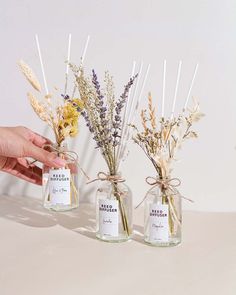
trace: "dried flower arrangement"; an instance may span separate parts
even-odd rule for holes
[[[60,147],[63,142],[69,137],[75,137],[78,132],[78,121],[80,114],[80,110],[83,106],[82,102],[76,98],[71,98],[67,95],[62,94],[62,101],[60,105],[54,108],[53,104],[54,94],[49,94],[43,95],[42,99],[39,100],[32,92],[28,92],[27,96],[34,111],[42,121],[46,122],[52,129],[54,133],[57,145]],[[40,94],[42,88],[37,78],[30,67],[22,60],[18,63],[22,72],[26,78],[36,91],[37,90]],[[57,98],[58,96],[57,92],[56,94]]]
[[[161,118],[157,120],[155,112],[155,108],[153,105],[151,93],[148,93],[148,109],[142,110],[140,116],[143,129],[141,132],[134,124],[130,126],[135,130],[135,134],[133,137],[134,142],[140,146],[153,165],[160,179],[165,179],[170,176],[172,168],[172,163],[175,158],[176,151],[181,148],[184,141],[191,138],[197,138],[197,133],[192,130],[192,125],[200,120],[204,115],[200,112],[199,105],[195,100],[193,109],[189,109],[189,115],[181,114],[177,117],[170,119]]]
[[[96,148],[100,148],[108,167],[111,175],[116,175],[118,166],[117,149],[121,141],[122,121],[121,113],[127,100],[129,91],[134,82],[134,81],[137,76],[131,77],[129,81],[125,86],[123,93],[117,101],[115,99],[113,79],[107,71],[105,75],[105,82],[106,86],[105,93],[102,92],[101,87],[94,69],[92,72],[92,79],[86,78],[83,69],[80,75],[76,76],[76,81],[77,81],[81,99],[85,108],[80,111],[85,120],[90,132],[94,134],[94,139],[96,142]]]
[[[118,202],[124,231],[129,235],[130,231],[126,214],[121,199],[121,193],[119,192],[118,183],[121,181],[118,169],[121,159],[118,153],[122,138],[123,120],[122,112],[126,105],[130,90],[137,76],[137,75],[132,76],[129,81],[125,86],[123,92],[118,100],[116,100],[114,90],[114,84],[112,76],[106,71],[104,80],[105,86],[103,91],[97,77],[97,75],[93,69],[91,77],[85,76],[84,69],[71,64],[71,68],[74,73],[81,99],[83,103],[83,109],[81,109],[81,114],[85,120],[87,126],[92,134],[96,144],[96,148],[100,149],[100,150],[109,170],[109,176],[105,173],[98,173],[98,179],[103,180],[107,180],[111,182],[114,190],[114,194]]]
[[[181,148],[183,143],[188,139],[197,137],[197,133],[191,129],[193,124],[199,121],[204,116],[200,111],[199,105],[194,99],[194,105],[192,109],[186,109],[193,84],[198,66],[196,66],[188,95],[182,113],[175,117],[174,113],[178,87],[182,62],[180,62],[178,72],[174,98],[171,115],[168,119],[164,117],[165,87],[165,83],[166,61],[164,63],[163,91],[162,108],[162,115],[158,120],[156,112],[156,108],[154,107],[151,93],[148,94],[148,108],[141,111],[140,115],[142,128],[142,131],[134,124],[129,124],[133,130],[133,140],[144,152],[154,167],[157,173],[156,177],[147,177],[146,182],[153,187],[147,193],[144,198],[138,206],[145,200],[145,211],[147,216],[147,222],[144,223],[150,228],[145,228],[145,240],[149,243],[156,245],[166,246],[178,244],[181,240],[181,204],[180,199],[183,198],[193,201],[179,194],[177,188],[181,182],[178,178],[171,177],[173,163],[176,159],[176,151]],[[168,224],[169,224],[166,235],[161,232],[160,227],[165,228],[165,226],[160,225],[164,220],[159,220],[153,221],[152,213],[150,208],[154,208],[154,212],[164,212],[163,205],[167,207]],[[159,232],[154,232],[150,226],[159,228]]]
[[[55,138],[55,144],[51,144],[45,145],[45,149],[55,153],[60,157],[66,160],[67,164],[64,168],[71,172],[69,174],[70,182],[70,200],[72,205],[72,200],[73,198],[76,207],[78,204],[78,200],[77,180],[75,180],[77,172],[77,153],[67,150],[66,139],[74,137],[78,134],[78,121],[81,113],[81,109],[83,109],[83,105],[82,101],[74,96],[74,89],[71,94],[73,95],[69,96],[67,87],[68,81],[68,75],[70,55],[71,39],[71,33],[69,36],[68,54],[65,77],[65,86],[62,94],[58,94],[58,89],[54,87],[54,91],[49,92],[48,89],[41,53],[38,37],[36,34],[36,41],[42,73],[44,84],[45,94],[42,93],[42,88],[38,79],[31,68],[21,59],[18,63],[21,71],[27,80],[36,91],[42,96],[39,100],[33,92],[26,93],[33,109],[40,119],[46,123],[53,131]],[[44,190],[46,195],[45,198],[47,204],[50,200],[50,194],[49,181],[46,181],[47,185]],[[89,37],[88,38],[82,58],[83,60],[86,53]],[[44,167],[44,171],[47,170],[47,175],[50,171],[49,167]]]
[[[71,46],[71,34],[69,34],[68,47],[67,66],[66,64],[65,83],[64,94],[58,95],[58,89],[54,87],[55,93],[49,93],[45,74],[44,65],[42,59],[41,51],[38,38],[36,34],[36,41],[39,57],[43,77],[45,92],[46,92],[40,100],[37,99],[35,95],[30,92],[27,95],[33,109],[40,119],[47,123],[52,129],[54,133],[57,145],[60,146],[65,139],[69,137],[75,137],[78,132],[78,121],[80,114],[79,110],[83,107],[82,103],[79,99],[74,97],[74,92],[73,90],[71,98],[67,93],[68,76],[70,56]],[[42,88],[36,76],[30,67],[21,59],[18,63],[21,71],[24,75],[33,88],[40,93],[42,92]],[[89,35],[84,50],[81,60],[81,64],[83,62],[86,52],[89,40]],[[58,103],[58,97],[62,98],[61,99],[60,103]]]

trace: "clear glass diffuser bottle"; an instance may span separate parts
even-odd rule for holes
[[[145,199],[145,203],[144,238],[146,242],[154,246],[173,246],[177,245],[181,243],[181,234],[182,212],[182,199],[179,193],[176,189],[173,190],[169,188],[162,188],[159,186],[155,186],[148,192]]]
[[[71,210],[78,207],[79,203],[78,177],[77,156],[75,153],[68,152],[67,145],[64,143],[59,146],[54,144],[53,148],[53,153],[57,153],[57,156],[62,157],[66,162],[65,167],[61,168],[51,168],[47,166],[43,165],[43,206],[48,209],[56,211],[66,211]]]
[[[103,181],[100,187],[98,188],[96,198],[96,235],[98,239],[109,242],[123,242],[129,240],[131,236],[132,232],[132,213],[133,209],[132,204],[132,195],[131,191],[127,185],[123,182]]]

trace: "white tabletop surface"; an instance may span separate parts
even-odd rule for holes
[[[183,240],[182,245],[171,248],[156,248],[145,245],[142,240],[142,208],[135,212],[135,235],[132,241],[120,244],[110,244],[96,240],[94,236],[94,208],[90,205],[81,205],[79,209],[66,213],[53,213],[42,208],[39,200],[20,197],[11,197],[1,196],[0,201],[0,295],[78,295],[106,294],[119,295],[123,294],[146,295],[172,294],[203,295],[236,295],[236,213],[184,213]]]

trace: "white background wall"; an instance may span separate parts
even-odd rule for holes
[[[221,1],[217,0],[142,1],[138,0],[118,1],[63,1],[0,0],[0,34],[1,38],[0,55],[1,62],[0,71],[0,125],[25,125],[40,133],[50,136],[44,125],[35,115],[29,105],[26,96],[29,86],[17,69],[16,63],[21,57],[31,65],[41,79],[41,75],[34,37],[35,32],[39,34],[43,57],[45,61],[47,78],[50,86],[63,87],[64,62],[66,55],[68,34],[72,32],[72,61],[78,62],[88,33],[92,36],[86,60],[87,69],[95,68],[100,77],[107,68],[114,75],[117,87],[117,96],[130,73],[133,59],[151,63],[150,77],[146,86],[145,93],[151,90],[160,109],[163,58],[167,58],[167,97],[170,109],[179,58],[183,60],[183,71],[178,98],[177,109],[180,110],[185,98],[195,64],[200,63],[199,73],[192,94],[200,100],[202,111],[207,115],[196,127],[200,136],[198,140],[186,143],[180,154],[181,162],[177,163],[174,175],[182,179],[181,193],[195,200],[194,204],[185,203],[185,208],[192,210],[225,211],[236,211],[235,169],[236,159],[236,87],[235,83],[236,69],[236,2],[228,0]],[[135,204],[141,199],[148,187],[144,180],[147,175],[154,175],[154,170],[137,146],[131,143],[129,156],[123,167],[123,172],[134,194]],[[81,126],[81,132],[77,142],[71,143],[81,157],[81,164],[91,177],[95,176],[97,171],[105,168],[102,158],[96,151],[86,129]],[[41,191],[39,187],[34,186],[0,173],[0,194],[20,195],[40,197]],[[81,176],[81,193],[83,201],[93,201],[95,185],[85,186]]]

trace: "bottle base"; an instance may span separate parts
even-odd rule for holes
[[[61,212],[70,211],[75,209],[79,207],[79,205],[78,204],[72,205],[74,206],[70,205],[65,205],[59,204],[55,205],[49,204],[44,204],[43,207],[48,210],[57,212]]]
[[[131,238],[131,236],[128,236],[128,237],[124,235],[123,236],[113,237],[99,234],[98,232],[96,235],[96,237],[98,240],[110,243],[121,243],[129,241]]]
[[[144,242],[151,246],[158,247],[172,247],[177,246],[181,244],[181,240],[179,239],[173,238],[166,242],[155,241],[151,241],[147,239],[143,240],[146,241]]]

